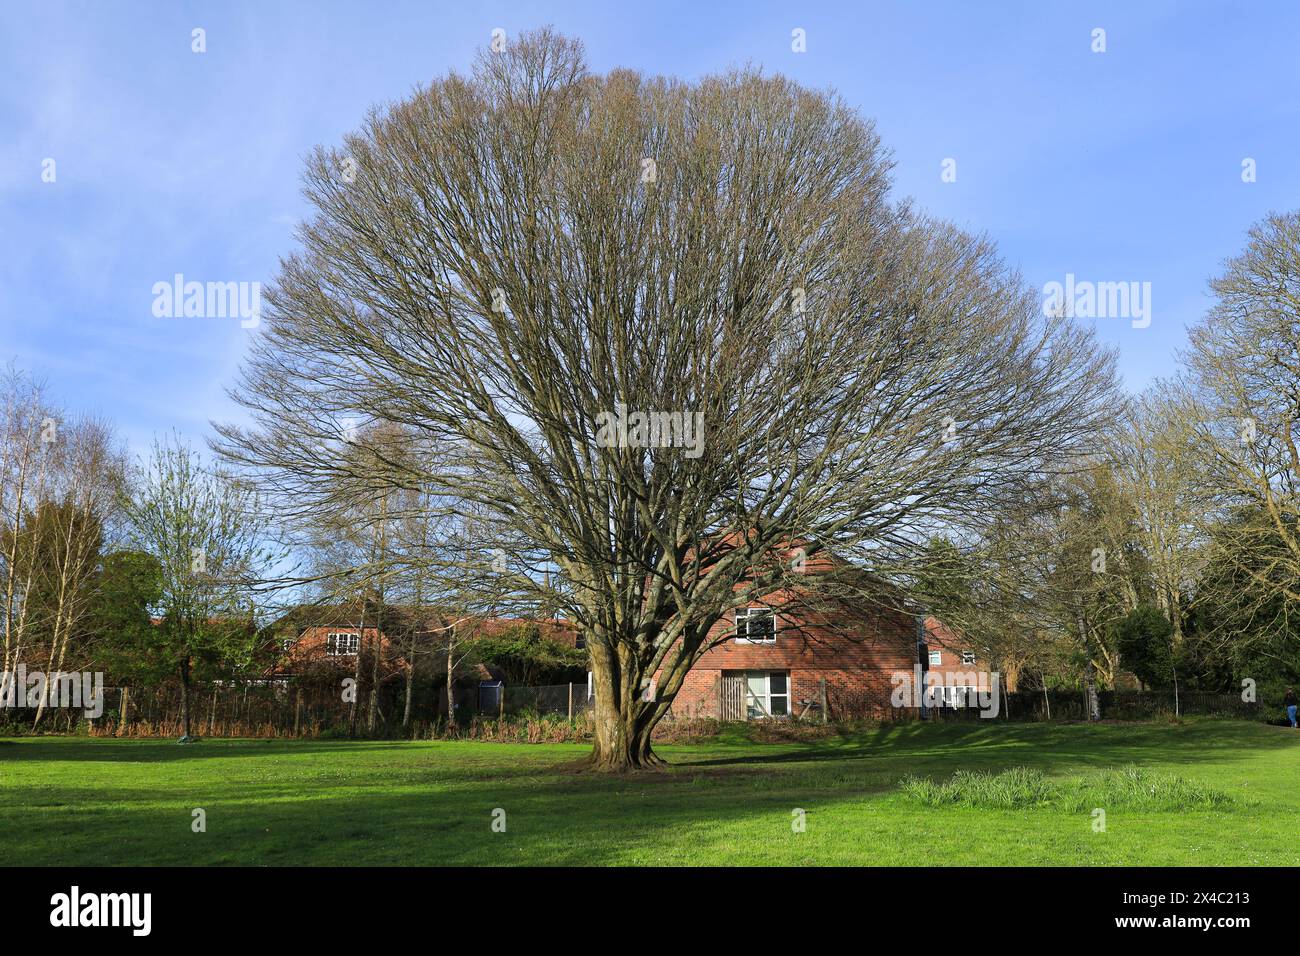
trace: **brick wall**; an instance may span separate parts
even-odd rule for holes
[[[793,715],[816,714],[824,680],[828,715],[833,719],[880,719],[903,716],[891,702],[895,689],[893,675],[900,671],[912,673],[918,663],[916,623],[912,615],[884,610],[834,617],[804,609],[782,613],[780,598],[764,602],[777,609],[775,643],[750,643],[729,637],[735,625],[732,617],[716,626],[710,637],[722,641],[704,654],[688,674],[671,708],[674,717],[721,716],[720,690],[722,677],[726,672],[783,671],[790,676],[790,707]],[[965,683],[961,675],[988,670],[988,662],[977,656],[974,665],[962,664],[962,651],[968,649],[960,636],[930,617],[926,622],[928,648],[940,652],[942,664],[933,669],[942,676],[941,684]]]

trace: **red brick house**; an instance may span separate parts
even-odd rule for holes
[[[710,631],[710,647],[690,670],[670,710],[673,717],[707,716],[727,720],[817,716],[824,707],[831,718],[894,718],[920,710],[917,706],[899,708],[897,690],[905,674],[911,687],[919,685],[914,699],[918,701],[928,679],[936,683],[935,699],[950,707],[961,703],[971,687],[987,688],[989,665],[961,636],[932,616],[896,609],[908,603],[856,570],[840,564],[845,574],[870,583],[886,600],[865,603],[845,598],[811,600],[789,591],[778,592],[729,614]],[[840,563],[828,558],[817,560],[817,570],[822,573]]]
[[[359,652],[371,653],[377,640],[381,649],[381,670],[384,681],[396,676],[406,665],[399,644],[374,624],[361,626],[359,612],[355,609],[324,607],[295,609],[275,624],[282,656],[275,669],[276,676],[283,678],[332,665],[348,672],[354,669]],[[463,623],[458,630],[461,638],[499,635],[523,624],[535,625],[541,637],[573,647],[579,645],[576,631],[569,622],[541,619],[484,618]],[[449,622],[434,608],[388,607],[385,612],[395,625],[416,629],[417,633],[441,631]],[[482,679],[490,679],[493,675],[480,665]]]
[[[914,615],[881,610],[851,630],[806,624],[763,603],[738,610],[714,629],[719,642],[704,654],[688,674],[670,710],[674,717],[703,716],[734,720],[820,715],[823,699],[830,717],[888,718],[901,716],[894,702],[900,674],[923,687],[927,672],[936,675],[937,697],[952,706],[965,689],[982,686],[978,673],[988,673],[988,664],[933,617],[925,617],[923,632]]]

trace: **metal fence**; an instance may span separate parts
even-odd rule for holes
[[[485,682],[477,688],[457,687],[456,692],[456,712],[459,720],[462,716],[479,716],[489,718],[529,715],[578,718],[592,708],[593,700],[589,695],[586,682],[537,686],[520,686],[504,685],[497,682]],[[445,712],[446,692],[444,687],[439,694],[440,707]]]
[[[415,696],[408,723],[403,721],[406,711],[403,688],[396,683],[383,687],[376,701],[376,722],[371,728],[369,695],[365,687],[355,694],[355,702],[344,698],[337,687],[299,683],[254,681],[197,684],[190,690],[190,728],[192,735],[208,737],[266,737],[356,733],[377,736],[405,736],[414,726],[426,731],[446,722],[446,686]],[[97,716],[82,709],[48,709],[35,729],[39,732],[81,733],[99,736],[179,736],[182,732],[181,690],[177,681],[166,681],[154,687],[105,687]],[[592,707],[586,682],[520,688],[486,681],[481,685],[458,685],[454,688],[457,723],[527,716],[582,718]],[[29,708],[0,709],[0,735],[32,733],[36,710]]]
[[[376,727],[369,726],[369,698],[362,693],[354,706],[333,689],[318,686],[252,682],[195,686],[190,696],[191,732],[200,736],[312,736],[354,733],[377,736],[407,736],[414,730],[431,734],[446,722],[446,687],[425,695],[412,709],[410,723],[404,723],[405,703],[398,687],[388,688],[378,702]],[[87,733],[99,736],[180,736],[180,688],[171,682],[148,688],[105,688],[102,714],[91,719],[80,710],[49,710],[38,728],[40,732]],[[488,682],[455,687],[456,722],[541,717],[582,721],[595,703],[585,682],[529,687]],[[1075,721],[1087,719],[1083,692],[1072,690],[1010,692],[1001,696],[997,719],[1015,721]],[[828,721],[918,719],[919,711],[894,709],[881,695],[828,687],[823,691]],[[1099,691],[1102,719],[1143,720],[1175,714],[1175,694],[1164,691]],[[1242,701],[1239,693],[1181,692],[1176,709],[1183,715],[1263,719],[1275,711],[1281,716],[1280,705]],[[13,709],[0,712],[0,733],[23,733],[31,731],[35,711]],[[978,707],[929,708],[926,717],[938,720],[981,719]],[[804,720],[823,721],[820,699],[792,701],[793,715]],[[675,708],[669,718],[720,717],[716,696],[693,711]]]

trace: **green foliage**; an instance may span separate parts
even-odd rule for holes
[[[501,675],[508,685],[535,686],[585,680],[588,663],[588,653],[542,636],[538,624],[529,623],[510,627],[497,634],[480,636],[467,641],[465,649],[469,659],[482,663]]]
[[[142,551],[116,551],[105,556],[98,571],[94,599],[88,611],[86,627],[96,644],[100,657],[114,680],[155,682],[173,671],[175,662],[159,653],[160,648],[150,614],[162,595],[161,567],[155,558]]]
[[[118,501],[138,548],[153,557],[159,569],[160,592],[157,603],[162,619],[152,639],[157,653],[178,668],[187,685],[192,664],[211,669],[239,669],[249,666],[260,642],[250,617],[248,588],[276,559],[268,547],[265,524],[253,489],[230,476],[205,469],[199,455],[177,438],[155,442],[151,454],[136,470]]]
[[[1161,687],[1169,685],[1174,677],[1175,656],[1170,641],[1173,630],[1171,624],[1159,609],[1145,605],[1137,608],[1115,623],[1112,636],[1124,666],[1146,684]]]

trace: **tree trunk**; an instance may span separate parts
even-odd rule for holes
[[[1087,707],[1087,720],[1092,721],[1100,721],[1101,717],[1099,698],[1097,690],[1095,666],[1090,656],[1085,665],[1085,699]]]
[[[183,658],[180,664],[181,694],[182,738],[190,738],[190,663],[188,658]]]
[[[409,728],[412,714],[413,690],[416,651],[413,642],[410,651],[410,657],[406,670],[405,696],[402,723],[403,728]]]
[[[1175,649],[1180,648],[1184,640],[1182,621],[1181,601],[1177,588],[1173,587],[1170,591],[1168,612],[1172,629],[1171,640]]]
[[[364,641],[365,625],[365,599],[363,595],[357,646],[357,652],[354,664],[353,686],[349,710],[349,737],[355,736],[358,706],[358,697],[360,693],[362,672],[362,646]]]
[[[372,652],[373,653],[368,701],[367,733],[374,736],[377,724],[378,694],[380,678],[380,656],[382,644],[381,634],[377,632]]]
[[[639,676],[627,668],[631,661],[617,661],[612,653],[603,647],[591,647],[592,676],[595,695],[594,708],[595,744],[588,763],[593,771],[614,773],[661,768],[665,762],[652,751],[651,733],[663,711],[656,702],[642,702],[635,690],[639,685]]]
[[[447,726],[449,730],[456,726],[453,677],[454,673],[454,649],[455,643],[454,630],[448,632],[448,638],[446,662]]]
[[[120,694],[120,711],[119,724],[117,736],[122,736],[126,730],[128,717],[129,699],[129,686],[122,686]]]

